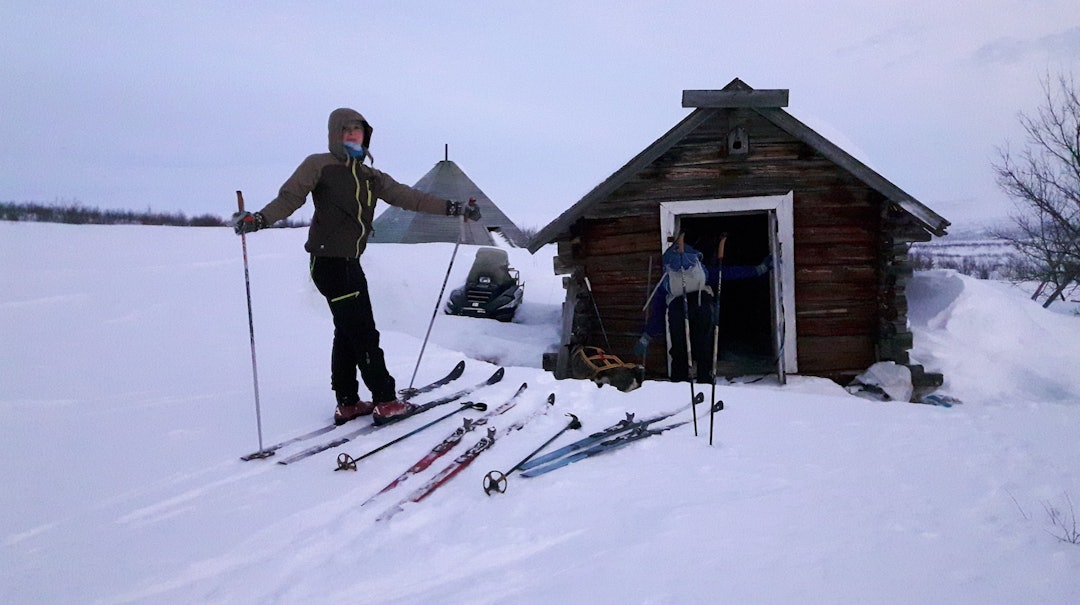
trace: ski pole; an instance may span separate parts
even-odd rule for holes
[[[571,419],[567,425],[505,473],[498,471],[491,471],[485,477],[483,483],[483,489],[488,496],[493,492],[505,493],[507,485],[507,479],[509,475],[518,470],[533,457],[565,432],[572,429],[578,429],[582,426],[577,416],[569,413],[567,414]]]
[[[643,309],[645,316],[645,321],[648,325],[649,317],[649,303],[652,295],[649,292],[649,287],[651,283],[651,278],[653,266],[653,258],[650,254],[649,259],[646,286],[646,303]],[[646,358],[647,358],[648,347],[646,346],[642,354],[642,360],[641,364],[644,370],[643,375],[644,380],[644,372],[647,372]]]
[[[436,316],[437,316],[440,305],[454,262],[456,255],[461,244],[464,239],[466,220],[464,210],[461,216],[461,220],[458,239],[455,244],[447,270],[432,314],[412,376],[409,383],[409,388],[399,391],[406,399],[416,394],[415,393],[413,387],[416,377]],[[475,205],[476,201],[475,198],[469,198],[469,205]]]
[[[609,353],[611,350],[611,346],[605,329],[603,323],[602,318],[597,305],[594,293],[591,287],[591,283],[587,275],[584,277],[584,281],[589,292],[590,296],[598,321],[599,326]]]
[[[458,408],[389,442],[355,458],[345,453],[339,455],[337,461],[338,466],[335,471],[348,470],[357,471],[356,463],[380,451],[428,428],[446,419],[455,414],[471,409],[482,412],[487,410],[487,405],[483,403],[465,402]],[[471,422],[466,419],[466,423]]]
[[[695,401],[696,395],[694,383],[696,373],[693,360],[692,353],[689,312],[688,293],[686,292],[685,277],[685,272],[680,271],[682,283],[682,303],[684,315],[684,333],[686,349],[688,378],[692,403]],[[683,261],[683,257],[685,250],[684,234],[680,233],[677,241],[680,258],[680,269]],[[698,427],[696,405],[692,405],[693,419],[694,435],[698,437]]]
[[[255,403],[259,450],[250,458],[264,458],[274,455],[274,451],[264,451],[263,446],[263,438],[262,434],[260,400],[259,393],[253,320],[250,281],[246,240],[246,234],[241,232],[241,236],[248,319]],[[241,190],[236,191],[239,212],[244,213],[244,202]]]
[[[712,383],[711,392],[709,445],[713,445],[714,419],[717,405],[716,394],[717,365],[718,351],[719,313],[721,289],[722,285],[722,266],[726,244],[727,234],[722,232],[717,250],[718,260],[718,276],[712,316],[714,326],[713,333]],[[719,409],[723,410],[723,404],[721,400]]]

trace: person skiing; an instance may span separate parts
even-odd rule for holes
[[[381,199],[392,205],[414,211],[479,220],[480,212],[476,205],[439,198],[399,183],[385,173],[364,164],[365,158],[373,163],[370,145],[373,128],[358,111],[340,107],[331,112],[328,123],[329,152],[310,154],[281,187],[277,196],[257,212],[237,212],[230,222],[237,234],[252,233],[290,216],[305,203],[308,195],[312,197],[314,210],[305,247],[310,256],[310,275],[319,292],[326,298],[333,318],[334,332],[331,356],[331,386],[336,398],[334,423],[342,424],[360,416],[371,414],[376,425],[410,414],[416,406],[397,398],[395,380],[386,367],[372,310],[367,282],[360,260],[371,232],[376,200]],[[358,370],[373,399],[364,402],[359,396]]]
[[[707,263],[702,262],[702,254],[692,246],[684,244],[681,237],[661,256],[665,273],[654,288],[648,307],[647,320],[640,337],[634,344],[632,353],[639,357],[645,354],[651,340],[667,331],[670,336],[670,381],[681,382],[690,379],[691,361],[695,370],[694,380],[699,383],[711,383],[714,354],[713,332],[719,321],[719,302],[715,297],[721,280],[742,280],[755,278],[767,273],[772,268],[772,256],[766,256],[759,265],[743,266],[721,266],[724,235],[717,247],[718,254]],[[687,356],[687,331],[689,331],[691,359]]]

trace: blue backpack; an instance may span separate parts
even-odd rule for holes
[[[675,244],[662,254],[662,262],[668,282],[668,291],[667,302],[670,303],[673,299],[688,293],[704,291],[711,291],[707,283],[707,273],[702,263],[702,254],[689,245],[684,245],[683,252],[679,252]]]

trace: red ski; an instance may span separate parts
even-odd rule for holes
[[[411,502],[420,502],[441,486],[445,484],[464,470],[484,451],[491,448],[497,440],[524,427],[527,422],[533,418],[547,412],[554,403],[554,394],[550,394],[546,405],[535,413],[510,425],[499,431],[492,427],[488,429],[487,435],[482,438],[427,482],[398,503],[384,512],[376,520],[385,522],[404,509],[404,505]]]
[[[486,425],[494,416],[501,415],[515,406],[519,397],[527,387],[527,383],[523,383],[509,400],[475,420],[465,419],[463,425],[459,427],[438,444],[429,452],[385,487],[362,503],[361,506],[367,505],[381,495],[393,489],[414,475],[419,473],[430,467],[434,462],[454,448],[463,438],[467,434],[477,427]]]

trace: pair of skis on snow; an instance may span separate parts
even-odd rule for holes
[[[571,422],[524,459],[506,472],[493,471],[484,478],[485,493],[505,492],[508,475],[519,470],[524,477],[538,476],[586,458],[615,450],[634,442],[689,423],[687,420],[656,426],[665,420],[702,402],[704,393],[699,393],[692,404],[687,404],[673,411],[641,420],[628,413],[626,418],[603,430],[537,458],[533,457],[567,430],[580,428],[580,421],[571,414]],[[486,427],[494,417],[505,413],[514,407],[527,386],[524,382],[507,401],[489,412],[483,404],[465,402],[459,408],[392,441],[355,458],[345,454],[338,457],[338,470],[356,470],[358,462],[457,413],[470,409],[488,412],[476,420],[468,419],[424,456],[381,490],[363,502],[361,506],[368,504],[429,467],[463,440],[466,434],[480,427]],[[528,421],[546,412],[553,406],[555,397],[553,392],[548,398],[546,406],[530,415],[499,430],[489,427],[486,435],[425,483],[379,516],[378,520],[388,520],[404,509],[406,504],[423,500],[466,468],[483,452],[491,448],[498,439],[523,428]],[[393,423],[366,425],[330,441],[310,447],[281,460],[279,464],[288,464],[341,445]],[[460,399],[478,389],[501,382],[505,371],[500,367],[491,377],[482,382],[449,395],[420,405],[409,417]],[[272,456],[278,449],[330,432],[338,427],[332,424],[275,444],[241,458],[249,460]],[[429,392],[460,378],[464,369],[464,362],[460,362],[448,375],[430,384],[410,392],[408,396]]]
[[[523,460],[506,472],[492,471],[484,478],[484,491],[488,494],[505,492],[508,475],[518,471],[522,477],[536,477],[588,458],[617,450],[639,440],[656,435],[689,423],[689,419],[659,424],[704,401],[704,393],[698,393],[691,404],[638,421],[633,413],[627,413],[625,418],[606,428],[538,457],[532,458],[566,430],[580,427],[575,416],[566,427]]]
[[[608,428],[538,458],[533,457],[567,430],[581,428],[581,423],[575,415],[568,414],[571,419],[567,425],[507,472],[491,471],[484,479],[485,493],[505,492],[508,475],[516,471],[522,471],[523,476],[537,476],[591,456],[612,451],[644,438],[659,434],[690,422],[685,420],[659,426],[655,425],[691,407],[688,403],[676,410],[638,421],[629,413],[625,419]],[[462,472],[482,453],[492,447],[497,440],[524,427],[531,419],[546,413],[554,405],[555,397],[554,392],[548,397],[546,406],[530,415],[499,430],[488,428],[487,434],[417,489],[381,514],[376,520],[385,521],[402,511],[407,504],[421,501]],[[460,442],[467,433],[478,427],[487,425],[493,417],[503,414],[514,406],[528,384],[523,384],[508,401],[476,420],[468,420],[399,476],[360,505],[367,505],[415,475],[421,473]],[[355,470],[355,465],[339,456],[339,470]],[[697,396],[694,404],[702,403],[704,394]]]
[[[465,435],[479,427],[487,427],[486,434],[427,481],[397,503],[380,514],[377,521],[386,521],[402,511],[407,504],[422,501],[463,471],[480,455],[494,446],[497,441],[512,433],[522,429],[531,420],[546,413],[554,405],[555,397],[554,393],[549,395],[545,406],[529,415],[499,429],[487,425],[496,416],[503,414],[514,407],[527,386],[524,382],[514,395],[503,404],[476,420],[466,420],[463,426],[454,431],[400,475],[360,505],[366,505],[403,483],[413,476],[422,472],[462,441]]]
[[[282,459],[277,463],[286,465],[336,447],[364,435],[372,433],[382,428],[437,407],[459,400],[477,390],[500,382],[504,375],[504,369],[500,368],[486,380],[443,397],[421,404],[410,414],[380,425],[368,424],[348,432],[332,440],[309,447]],[[278,450],[297,443],[313,439],[339,428],[337,424],[330,424],[266,447],[259,451],[241,456],[241,460],[248,461],[273,456]],[[408,399],[416,395],[427,393],[450,383],[462,376],[466,364],[462,360],[445,376],[425,386],[410,391],[402,397]],[[470,407],[463,405],[463,409]]]

